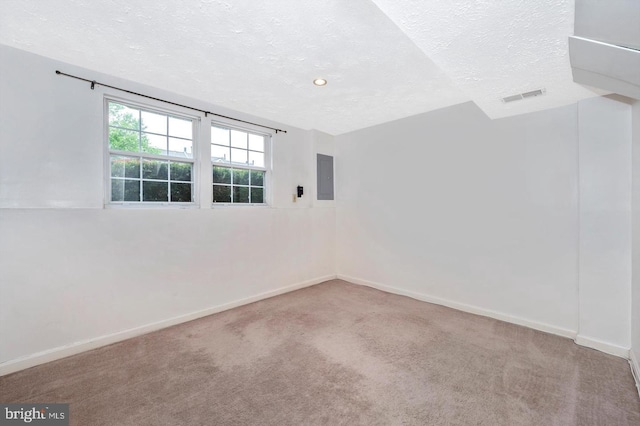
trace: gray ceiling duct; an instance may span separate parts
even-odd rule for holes
[[[569,50],[574,82],[603,89],[640,100],[640,2],[636,0],[611,0],[606,2],[598,0],[576,0],[575,25],[575,35],[569,38]]]

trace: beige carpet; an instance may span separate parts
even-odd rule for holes
[[[572,340],[335,280],[304,289],[0,378],[0,402],[70,402],[72,425],[295,425],[312,424],[377,425],[640,425],[640,401],[626,360],[574,345]]]

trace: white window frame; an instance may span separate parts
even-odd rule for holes
[[[174,109],[169,109],[130,99],[125,99],[117,96],[105,95],[103,106],[103,119],[104,123],[103,136],[105,153],[104,158],[105,196],[104,203],[105,207],[133,207],[152,208],[156,207],[191,208],[198,208],[200,201],[200,135],[201,117]],[[143,111],[192,121],[192,158],[169,156],[138,152],[136,153],[127,151],[111,150],[109,140],[109,102],[116,103]],[[165,202],[147,201],[111,201],[112,184],[111,169],[111,155],[133,156],[144,159],[192,163],[191,184],[192,202],[170,202],[171,193],[167,194],[170,200]],[[143,180],[141,174],[140,179],[142,185]]]
[[[263,203],[245,203],[223,202],[214,202],[212,193],[214,184],[212,181],[209,190],[211,194],[211,203],[212,208],[216,208],[221,207],[225,208],[230,207],[269,207],[271,204],[271,192],[272,148],[273,134],[268,132],[260,131],[250,127],[238,126],[224,121],[212,120],[209,124],[210,128],[215,127],[231,130],[235,130],[264,137],[264,167],[259,167],[241,164],[223,163],[213,162],[212,155],[210,155],[209,162],[209,169],[211,175],[214,166],[223,167],[230,169],[251,170],[264,171],[263,194]],[[214,145],[211,136],[211,132],[209,132],[210,136],[208,142],[209,146]],[[233,193],[233,183],[222,186],[231,186]]]

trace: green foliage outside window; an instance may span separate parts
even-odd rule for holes
[[[111,154],[111,202],[192,202],[192,173],[193,165],[189,163]],[[167,151],[150,145],[150,141],[145,133],[146,128],[145,124],[140,122],[140,110],[115,103],[109,101],[109,150],[162,155]]]
[[[258,170],[236,169],[223,166],[213,166],[213,203],[264,203],[264,178],[265,172]]]
[[[109,139],[110,149],[114,150],[134,152],[141,152],[155,154],[159,154],[163,151],[149,145],[149,141],[147,137],[143,132],[147,126],[140,125],[139,117],[130,112],[131,110],[120,104],[109,102]]]

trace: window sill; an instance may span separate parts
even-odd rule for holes
[[[195,203],[109,203],[104,205],[105,209],[169,209],[197,209],[201,206]]]
[[[212,203],[211,206],[212,209],[223,208],[221,209],[232,208],[271,208],[271,206],[267,204],[261,203],[263,204],[240,203]]]

